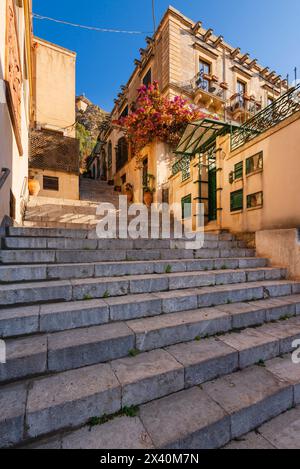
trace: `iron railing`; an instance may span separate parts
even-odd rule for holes
[[[172,175],[175,176],[180,172],[182,172],[182,182],[183,182],[189,178],[191,174],[190,169],[190,164],[191,160],[190,156],[186,156],[181,157],[172,167]]]
[[[10,170],[7,168],[2,168],[0,174],[0,189],[2,188],[10,173]]]
[[[232,132],[231,137],[231,150],[235,150],[250,140],[286,119],[298,111],[300,111],[300,84],[291,89],[267,107],[246,122],[240,127]]]
[[[191,88],[195,91],[199,89],[209,94],[217,97],[222,100],[224,100],[225,94],[224,89],[216,82],[212,80],[205,79],[204,75],[202,71],[200,71],[194,78],[191,83]]]

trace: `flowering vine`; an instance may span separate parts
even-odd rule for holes
[[[138,159],[140,153],[143,148],[156,138],[175,147],[178,143],[186,127],[189,122],[201,119],[209,116],[197,109],[192,105],[188,104],[186,100],[179,96],[177,96],[170,100],[162,96],[159,90],[158,82],[155,82],[147,87],[143,86],[138,90],[138,94],[134,109],[128,116],[121,118],[114,123],[122,128],[127,139],[130,144],[132,155]]]

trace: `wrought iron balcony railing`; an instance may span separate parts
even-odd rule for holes
[[[213,79],[205,78],[205,74],[202,73],[204,72],[199,72],[194,78],[192,81],[192,87],[194,91],[201,90],[220,99],[224,100],[225,93],[223,88],[215,81]]]
[[[233,113],[236,111],[240,110],[246,112],[246,113],[255,114],[261,110],[261,104],[252,99],[246,98],[244,94],[238,93],[237,93],[231,97],[229,106],[227,110]]]
[[[190,156],[182,156],[172,167],[172,175],[175,176],[180,172],[182,172],[182,182],[183,182],[190,178],[191,175],[190,166],[191,159]]]
[[[292,88],[286,93],[246,122],[240,127],[232,132],[231,139],[231,149],[233,150],[241,146],[250,140],[286,119],[298,111],[300,111],[300,83],[297,86]]]

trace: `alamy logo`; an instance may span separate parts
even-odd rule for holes
[[[296,348],[296,349],[292,354],[292,360],[294,364],[300,364],[300,339],[296,339],[298,340],[293,341],[292,346],[292,348]]]
[[[2,340],[0,340],[0,362],[1,364],[5,364],[6,362],[6,345],[4,341]]]
[[[131,204],[128,208],[128,200],[126,196],[119,196],[119,207],[116,208],[113,204],[107,203],[101,203],[97,208],[97,213],[101,218],[97,225],[96,230],[98,238],[103,239],[129,239],[147,238],[156,239],[182,239],[181,248],[186,249],[197,250],[202,248],[204,243],[204,204],[197,203],[194,205],[195,211],[194,215],[192,204],[188,203],[184,204],[174,204],[170,205],[165,203],[152,205],[150,211],[143,203]],[[193,224],[197,227],[196,231],[193,230]]]

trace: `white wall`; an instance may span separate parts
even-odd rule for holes
[[[24,178],[28,177],[28,142],[29,120],[28,110],[24,108],[29,99],[29,89],[28,82],[23,75],[23,80],[21,118],[21,137],[24,155],[20,156],[16,142],[6,101],[4,91],[5,65],[5,45],[6,23],[6,0],[0,0],[0,166],[9,168],[11,171],[11,175],[2,188],[0,192],[0,226],[4,217],[9,215],[9,210],[10,188],[16,200],[16,222],[21,222],[21,206],[22,204],[21,193],[24,182]],[[24,9],[16,6],[17,22],[18,22],[20,46],[20,56],[23,69],[24,53],[25,30],[24,15]]]

